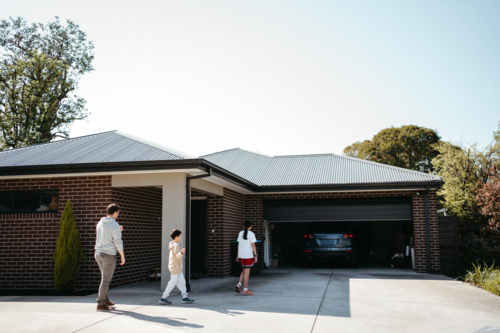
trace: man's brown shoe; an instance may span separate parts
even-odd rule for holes
[[[109,301],[105,303],[107,304],[106,305],[109,307],[115,306],[115,303],[110,301]]]
[[[98,305],[96,311],[107,311],[112,310],[105,304],[101,304],[103,305]]]

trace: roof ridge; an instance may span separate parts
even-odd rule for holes
[[[212,153],[199,156],[199,157],[203,158],[209,156],[211,156],[219,154],[224,153],[235,150],[240,149],[239,147],[235,147],[237,148],[233,148],[220,151]]]
[[[264,154],[253,151],[246,149],[238,147],[230,149],[229,149],[204,155],[200,156],[201,157],[203,158],[206,157],[221,154],[236,150],[244,151],[247,152],[258,155],[270,158],[273,158],[274,156]]]
[[[117,132],[117,130],[113,130],[109,131],[98,133],[87,135],[77,137],[73,138],[68,138],[60,140],[53,141],[26,146],[17,148],[2,150],[0,153],[7,152],[15,151],[17,150],[28,149],[45,145],[53,144],[71,141],[89,137],[101,135]]]
[[[320,156],[331,155],[338,156],[337,154],[331,153],[320,153],[316,154],[302,154],[284,155],[280,155],[272,156],[277,158],[286,157],[299,157],[316,156]]]
[[[193,159],[198,157],[183,152],[169,147],[159,143],[144,139],[128,133],[121,131],[116,130],[116,134],[117,134],[127,138],[144,144],[171,154],[184,159]]]

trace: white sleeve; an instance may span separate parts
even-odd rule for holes
[[[256,238],[254,233],[252,232],[250,235],[250,243],[254,243],[256,242]]]

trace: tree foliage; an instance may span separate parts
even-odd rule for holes
[[[486,183],[489,178],[488,170],[491,168],[496,159],[496,145],[492,145],[483,151],[479,150],[476,143],[467,146],[463,144],[455,145],[448,143],[441,143],[438,147],[440,154],[433,161],[437,174],[442,177],[445,183],[442,188],[438,191],[438,195],[442,198],[442,206],[448,208],[449,214],[462,218],[467,218],[472,216],[477,210],[475,200],[478,183]]]
[[[83,249],[81,245],[80,237],[72,207],[71,201],[69,199],[62,214],[60,225],[60,229],[54,254],[55,265],[54,272],[55,287],[60,292],[70,292],[74,291],[76,280],[79,272],[80,262],[84,257],[83,253]]]
[[[462,144],[455,145],[444,142],[436,146],[440,154],[432,161],[437,174],[442,177],[445,183],[442,188],[438,191],[438,195],[442,198],[441,205],[448,208],[450,214],[459,218],[469,218],[477,212],[476,197],[476,190],[479,184],[487,184],[490,178],[490,170],[499,159],[500,149],[500,141],[495,140],[483,150],[478,149],[476,142],[469,145]]]
[[[479,260],[489,263],[499,262],[500,256],[500,237],[489,224],[494,217],[485,214],[489,210],[482,210],[481,202],[488,203],[491,198],[483,195],[478,199],[482,189],[494,189],[489,187],[497,182],[491,169],[499,161],[500,141],[499,132],[494,133],[495,140],[483,150],[479,149],[475,143],[467,145],[462,143],[455,145],[448,143],[440,143],[437,148],[440,154],[432,161],[437,174],[443,178],[445,183],[438,193],[440,200],[440,206],[448,208],[448,214],[458,218],[460,255],[462,265],[467,268],[473,263]]]
[[[78,82],[82,75],[93,70],[92,63],[94,57],[92,53],[93,44],[87,40],[86,35],[74,22],[68,20],[66,26],[62,25],[57,17],[54,21],[46,24],[36,23],[29,24],[21,18],[0,21],[0,149],[15,148],[33,144],[48,142],[59,137],[65,138],[69,136],[68,126],[77,120],[85,119],[88,115],[85,105],[86,100],[74,94],[78,87]]]
[[[432,171],[433,169],[432,161],[439,153],[436,149],[437,144],[440,143],[440,138],[436,131],[426,128],[413,125],[407,125],[399,128],[393,127],[387,128],[381,131],[370,140],[366,140],[362,142],[356,142],[344,149],[344,155],[414,170],[425,172]]]
[[[488,230],[500,234],[500,172],[494,164],[488,173],[489,179],[487,182],[478,184],[477,193],[475,200],[480,213],[488,218]]]

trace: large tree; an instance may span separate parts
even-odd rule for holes
[[[413,125],[408,125],[397,128],[395,127],[386,128],[378,133],[370,140],[366,140],[362,142],[357,142],[349,146],[344,149],[344,155],[409,169],[425,172],[433,171],[432,161],[439,153],[436,148],[437,145],[440,141],[440,137],[435,130]]]
[[[29,24],[22,18],[12,18],[0,22],[0,149],[16,148],[28,145],[47,142],[59,137],[65,138],[69,136],[69,127],[74,121],[85,119],[88,115],[85,105],[86,100],[74,94],[78,87],[78,82],[82,75],[93,70],[93,43],[87,40],[86,35],[74,22],[68,20],[66,25],[62,25],[57,16],[55,20],[46,24],[36,23]]]

